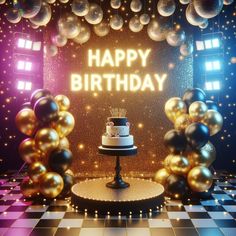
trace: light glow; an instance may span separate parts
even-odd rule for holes
[[[104,50],[96,49],[95,50],[91,49],[88,50],[88,67],[93,67],[93,73],[89,74],[87,73],[83,74],[79,74],[75,73],[71,74],[70,85],[71,91],[90,91],[94,92],[109,91],[129,91],[133,92],[142,91],[163,91],[165,82],[167,78],[167,73],[157,74],[159,73],[149,74],[150,73],[139,75],[138,72],[140,70],[135,68],[146,67],[147,65],[148,59],[152,50],[148,48],[149,49],[128,49],[124,50],[120,49],[111,50],[107,49]],[[134,72],[121,74],[119,73],[94,73],[94,69],[101,67],[104,68],[109,68],[109,72],[113,68],[118,68],[122,67],[122,71],[125,67],[129,68],[132,67]]]
[[[17,85],[17,89],[19,90],[23,90],[30,91],[32,88],[32,83],[27,81],[18,81]]]

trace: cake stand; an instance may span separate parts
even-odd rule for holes
[[[126,215],[146,213],[157,210],[164,202],[164,187],[160,184],[150,180],[135,178],[130,178],[124,177],[123,180],[120,173],[121,169],[120,161],[120,157],[136,155],[137,153],[137,147],[122,149],[113,149],[100,146],[98,149],[100,154],[112,156],[116,156],[116,161],[115,174],[114,178],[110,177],[92,179],[79,182],[72,186],[71,191],[71,203],[74,208],[80,211],[84,211],[93,214],[93,213],[101,215]]]
[[[137,147],[135,146],[131,147],[133,148],[116,149],[106,148],[100,145],[98,149],[100,154],[112,156],[116,156],[116,157],[115,175],[113,181],[106,183],[106,186],[110,188],[117,189],[122,189],[126,188],[130,186],[130,184],[124,181],[120,173],[121,172],[120,157],[135,155],[137,154]]]

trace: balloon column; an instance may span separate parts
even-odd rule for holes
[[[212,187],[213,181],[213,177],[209,168],[216,158],[216,151],[214,146],[209,140],[209,138],[217,133],[221,130],[223,123],[223,119],[221,115],[217,110],[217,105],[212,101],[207,101],[204,91],[198,88],[190,89],[185,92],[183,98],[177,97],[170,98],[165,105],[165,112],[169,120],[174,124],[174,128],[166,133],[164,137],[164,143],[170,154],[165,158],[163,164],[165,167],[156,172],[154,179],[165,186],[166,194],[173,198],[180,198],[190,193],[195,193],[199,195],[207,191]]]
[[[30,102],[23,104],[22,108],[18,113],[15,118],[17,129],[28,137],[21,142],[19,146],[19,153],[22,158],[28,165],[28,176],[23,181],[21,185],[21,191],[25,197],[34,197],[40,193],[47,198],[54,198],[58,196],[65,197],[70,193],[70,189],[74,181],[72,175],[67,172],[72,162],[73,157],[71,152],[69,149],[69,142],[66,136],[73,130],[75,122],[72,114],[68,111],[70,104],[69,98],[61,94],[54,97],[48,89],[39,89],[34,92],[31,97]]]

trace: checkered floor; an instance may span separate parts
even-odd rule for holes
[[[9,175],[2,175],[0,178],[0,235],[9,236],[16,236],[39,235],[48,236],[55,235],[72,236],[76,235],[85,236],[156,236],[193,236],[198,235],[205,236],[216,236],[221,235],[236,236],[236,176],[228,175],[221,175],[216,182],[216,186],[212,195],[211,199],[199,201],[200,200],[172,201],[167,201],[166,205],[159,211],[141,215],[129,217],[121,216],[113,217],[90,216],[77,212],[70,206],[68,201],[60,200],[49,202],[45,199],[40,203],[28,201],[23,198],[19,188],[19,184],[22,178],[19,176],[14,179]]]

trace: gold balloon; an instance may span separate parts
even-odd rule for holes
[[[194,102],[190,105],[189,110],[189,115],[192,121],[197,122],[201,121],[202,119],[205,115],[208,109],[207,105],[203,102],[201,101],[198,101]]]
[[[39,162],[35,162],[31,164],[28,169],[28,174],[31,179],[33,182],[37,183],[41,180],[40,179],[47,171],[46,167],[42,164],[44,163]]]
[[[59,146],[57,146],[61,149],[69,149],[70,146],[69,141],[67,138],[68,137],[63,137],[63,138],[59,140]]]
[[[182,131],[186,129],[191,123],[190,119],[188,114],[184,114],[180,115],[180,116],[176,118],[175,122],[174,126],[175,124],[175,129]]]
[[[190,170],[190,171],[188,174],[187,180],[190,187],[193,191],[198,192],[203,192],[209,189],[211,186],[213,182],[213,178],[212,174],[208,168],[203,166],[197,166]]]
[[[170,154],[164,159],[163,164],[166,170],[167,169],[171,174],[170,165],[170,160],[171,160],[173,156],[174,155]]]
[[[29,178],[25,178],[22,182],[20,186],[21,191],[23,195],[23,196],[28,197],[32,197],[38,194],[39,192],[39,185],[35,183]]]
[[[68,175],[74,176],[74,172],[70,169],[66,170],[65,174],[70,174]]]
[[[192,167],[198,166],[202,166],[209,167],[214,161],[216,157],[215,154],[216,153],[210,152],[206,149],[208,147],[204,147],[208,144],[206,144],[203,148],[189,152],[188,157],[190,163]]]
[[[180,155],[175,155],[171,158],[170,163],[170,168],[173,173],[179,175],[186,175],[189,171],[191,168],[190,164],[187,158],[184,157]]]
[[[22,159],[26,162],[30,164],[33,162],[38,161],[41,159],[41,151],[36,148],[34,139],[31,138],[27,138],[20,143],[19,148],[19,153]]]
[[[35,141],[36,147],[42,151],[42,152],[47,153],[48,153],[58,147],[59,143],[59,136],[57,132],[54,129],[50,128],[42,128],[36,133],[35,137]]]
[[[67,111],[70,107],[70,101],[68,97],[64,95],[57,95],[55,98],[56,103],[58,104],[60,112],[61,111]]]
[[[208,110],[204,117],[202,121],[208,127],[210,131],[210,135],[212,136],[219,132],[221,129],[223,125],[223,118],[219,112],[214,110]]]
[[[75,122],[74,118],[72,114],[66,111],[61,111],[58,116],[59,116],[58,120],[53,124],[53,126],[59,135],[60,138],[62,138],[68,135],[73,130],[75,123]]]
[[[50,198],[54,198],[60,194],[64,186],[64,183],[62,177],[57,173],[53,172],[49,172],[42,176],[42,177],[40,180],[40,191],[45,197]]]
[[[32,136],[35,132],[37,128],[38,124],[38,122],[33,110],[28,108],[27,108],[20,110],[17,114],[15,120],[16,125],[19,131],[20,131],[24,134],[29,135],[27,136]]]
[[[187,112],[187,108],[186,105],[182,99],[178,97],[173,97],[168,100],[165,105],[165,113],[169,119],[170,121],[175,122],[176,118],[183,114],[185,114]]]
[[[214,159],[216,159],[216,150],[213,144],[209,141],[208,142],[205,146],[204,145],[201,149],[207,150],[206,151],[210,152],[211,156],[213,156]]]
[[[166,180],[170,175],[170,174],[165,168],[161,168],[163,169],[158,170],[155,175],[154,177],[154,181],[155,181],[163,185],[164,186],[165,186]]]

